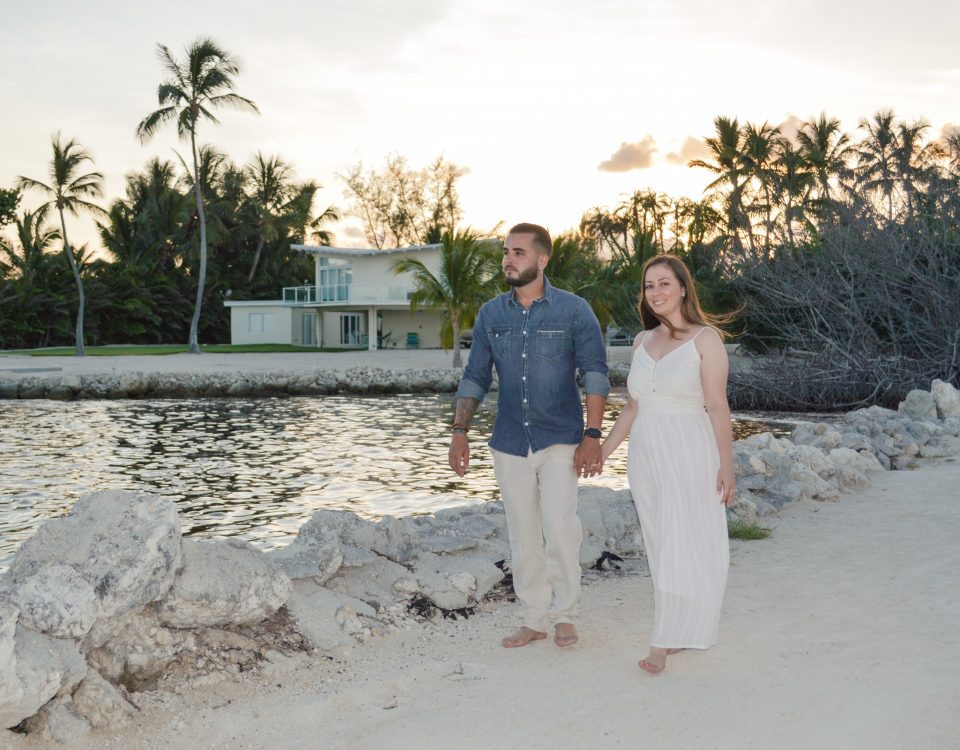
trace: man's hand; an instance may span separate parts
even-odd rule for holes
[[[469,444],[466,434],[461,432],[455,432],[452,437],[448,455],[448,462],[452,469],[458,476],[463,477],[469,466],[470,451]]]
[[[595,438],[585,437],[576,449],[574,456],[574,468],[578,476],[587,477],[601,474],[603,465],[600,441]]]

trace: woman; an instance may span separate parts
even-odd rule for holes
[[[637,509],[654,589],[655,616],[650,653],[638,666],[655,675],[663,670],[668,655],[687,648],[706,649],[715,644],[729,560],[725,506],[732,506],[735,487],[730,416],[726,395],[728,365],[722,334],[700,307],[690,273],[680,258],[661,254],[644,264],[640,312],[644,330],[634,340],[631,368],[627,380],[629,399],[601,448],[604,461],[629,434],[628,480]]]

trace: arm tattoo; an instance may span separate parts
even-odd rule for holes
[[[457,402],[454,424],[465,429],[469,427],[472,419],[479,406],[480,402],[478,399],[469,397],[460,397]]]

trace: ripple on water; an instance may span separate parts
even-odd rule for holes
[[[32,534],[43,520],[64,514],[80,496],[95,490],[120,489],[140,490],[163,495],[177,502],[185,534],[210,537],[237,536],[267,549],[285,544],[316,509],[323,508],[349,509],[368,517],[427,513],[455,505],[498,498],[489,452],[482,448],[491,431],[496,403],[485,403],[473,421],[471,472],[463,481],[452,474],[445,460],[455,399],[448,394],[325,398],[80,401],[0,401],[0,569],[5,568],[18,545]],[[625,488],[626,450],[612,456],[605,475],[583,483]],[[784,425],[753,420],[734,421],[737,437],[767,429],[789,431]],[[608,405],[605,428],[609,428],[623,403],[623,394],[615,394]]]

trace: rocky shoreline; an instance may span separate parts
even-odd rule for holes
[[[509,593],[510,561],[503,510],[499,503],[443,510],[433,515],[369,521],[347,511],[318,510],[288,546],[265,553],[244,542],[182,539],[175,505],[170,500],[144,494],[115,491],[84,496],[66,516],[48,521],[20,549],[0,583],[0,724],[56,742],[128,721],[136,714],[137,693],[181,684],[204,685],[252,674],[273,674],[428,619],[468,615],[482,601]],[[852,412],[835,424],[804,422],[787,439],[760,434],[734,444],[739,496],[731,514],[751,523],[799,500],[836,501],[849,489],[869,484],[876,471],[916,468],[928,461],[960,454],[960,391],[936,380],[930,391],[912,391],[897,411],[873,407]],[[642,565],[642,539],[629,492],[585,487],[579,495],[584,534],[580,563],[586,568],[602,568],[605,561],[623,559]]]

